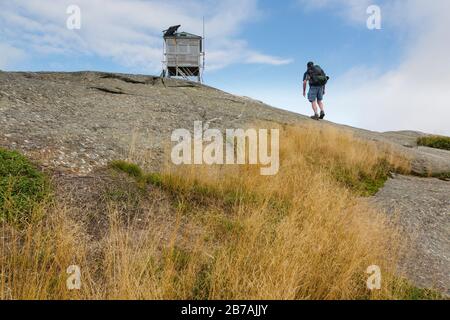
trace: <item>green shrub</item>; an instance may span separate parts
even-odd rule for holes
[[[15,151],[10,151],[0,148],[0,220],[9,220],[27,217],[35,205],[44,199],[48,191],[48,183],[46,177],[32,165],[27,158]]]
[[[114,169],[124,172],[135,178],[140,179],[144,178],[143,177],[143,173],[141,169],[138,165],[124,161],[120,160],[115,161],[111,162],[110,166]]]
[[[145,177],[146,182],[150,184],[154,185],[158,187],[162,187],[163,185],[163,178],[160,174],[156,173],[148,173]]]
[[[345,168],[345,166],[336,166],[333,170],[333,177],[345,186],[358,194],[358,195],[366,197],[375,195],[385,184],[391,171],[395,171],[386,160],[380,160],[372,169],[370,174],[359,169],[355,175],[354,168]]]
[[[417,144],[421,146],[425,146],[433,148],[441,149],[446,150],[450,150],[450,137],[440,136],[429,136],[425,137],[422,137],[417,139]]]
[[[401,297],[402,300],[440,300],[444,299],[444,296],[437,291],[432,289],[426,289],[417,287],[414,285],[408,280],[404,279],[400,279],[400,283],[402,284],[404,289],[403,293]]]
[[[450,180],[450,172],[447,172],[443,173],[433,174],[432,176],[439,179],[446,181]]]

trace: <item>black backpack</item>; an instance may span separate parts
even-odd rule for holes
[[[320,66],[316,65],[307,70],[310,77],[310,85],[315,86],[324,86],[328,83],[329,78]]]

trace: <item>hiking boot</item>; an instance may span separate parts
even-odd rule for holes
[[[314,114],[316,115],[311,116],[311,119],[315,120],[319,120],[320,118],[318,114]]]
[[[323,111],[321,111],[319,119],[320,117],[321,120],[325,118],[325,112]]]

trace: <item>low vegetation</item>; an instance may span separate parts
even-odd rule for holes
[[[159,173],[146,173],[138,165],[118,160],[110,165],[113,191],[107,189],[99,201],[105,202],[107,223],[101,234],[94,237],[87,232],[87,226],[73,217],[70,206],[63,203],[35,204],[32,214],[40,216],[45,212],[46,216],[21,231],[5,221],[2,225],[2,235],[5,240],[0,257],[0,298],[7,299],[322,299],[412,299],[437,298],[425,291],[413,287],[399,277],[395,266],[404,253],[401,234],[389,224],[384,215],[360,200],[361,195],[373,195],[391,171],[409,172],[409,161],[384,146],[359,140],[344,132],[329,128],[318,129],[289,127],[282,131],[280,152],[281,166],[279,175],[264,178],[255,166],[169,167]],[[366,269],[373,264],[381,267],[383,277],[381,290],[369,291],[366,286]],[[66,268],[71,265],[81,266],[81,290],[68,291],[66,287]],[[139,190],[120,189],[116,181],[129,181]],[[144,213],[131,215],[130,211]]]
[[[48,191],[48,184],[44,175],[25,157],[15,151],[9,151],[4,149],[0,149],[0,221],[5,220],[11,221],[25,219],[29,217],[34,205],[44,199]]]
[[[435,174],[434,173],[433,177],[446,181],[450,181],[450,172],[445,173]]]
[[[440,136],[425,136],[427,137],[422,137],[417,139],[417,144],[421,146],[425,146],[433,148],[441,149],[446,150],[450,150],[450,137]]]

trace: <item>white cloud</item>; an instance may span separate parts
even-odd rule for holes
[[[294,61],[291,59],[281,59],[283,58],[274,57],[266,55],[256,52],[250,52],[245,60],[248,63],[262,64],[279,65],[284,65],[292,63]]]
[[[14,65],[24,59],[26,55],[23,51],[19,49],[9,45],[0,43],[0,69],[7,68],[8,68],[8,66]]]
[[[0,3],[0,28],[4,41],[24,50],[42,54],[53,53],[77,56],[93,54],[105,58],[109,58],[124,66],[150,72],[160,71],[162,55],[162,31],[171,25],[182,24],[184,30],[202,35],[202,16],[206,18],[207,44],[207,62],[210,69],[221,68],[234,63],[256,63],[278,65],[290,62],[290,60],[271,56],[252,50],[247,43],[239,38],[239,29],[247,22],[258,18],[259,12],[256,0],[226,0],[222,1],[204,0],[187,0],[183,1],[167,0],[148,1],[144,0],[42,0],[38,1],[13,0]],[[77,4],[81,8],[82,29],[73,31],[66,28],[66,8],[72,4]]]

